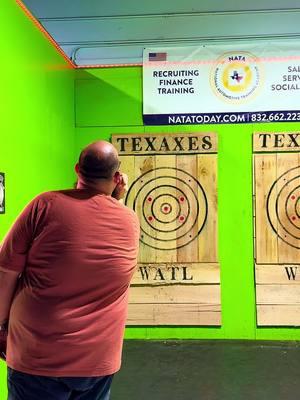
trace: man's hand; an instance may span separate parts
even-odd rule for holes
[[[128,177],[126,174],[122,173],[120,173],[119,178],[117,185],[114,190],[112,194],[112,197],[117,198],[115,199],[120,200],[124,198],[127,192],[128,188]]]

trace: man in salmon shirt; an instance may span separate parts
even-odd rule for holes
[[[33,199],[18,218],[4,240],[0,252],[0,341],[3,353],[7,335],[6,359],[8,368],[8,382],[9,400],[109,400],[112,376],[120,369],[123,338],[127,309],[129,285],[137,262],[139,235],[139,224],[136,214],[118,201],[125,195],[125,178],[119,171],[118,153],[109,142],[101,141],[91,144],[82,151],[75,167],[78,178],[77,189],[46,192]]]

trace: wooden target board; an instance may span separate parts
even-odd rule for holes
[[[139,259],[136,272],[132,281],[129,304],[128,325],[220,325],[221,318],[220,297],[220,277],[217,250],[217,138],[214,133],[177,134],[112,135],[112,142],[119,152],[121,163],[121,170],[129,176],[129,188],[124,203],[135,211],[139,218],[141,227]]]
[[[256,282],[257,314],[258,325],[265,326],[300,326],[300,151],[300,132],[271,133],[267,132],[255,133],[253,137],[254,161],[254,199],[255,221],[255,248]]]

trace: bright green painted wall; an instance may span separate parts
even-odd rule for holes
[[[14,1],[5,0],[1,2],[0,27],[0,34],[2,38],[1,53],[3,59],[0,65],[1,99],[1,131],[0,154],[0,171],[6,173],[7,213],[0,216],[0,240],[16,215],[28,200],[38,193],[42,191],[65,186],[74,179],[72,165],[74,154],[74,71],[70,69],[65,60],[25,15],[18,5]]]
[[[13,0],[2,0],[0,18],[1,56],[0,71],[1,101],[0,105],[1,119],[0,171],[6,173],[6,215],[0,215],[0,241],[17,214],[31,198],[40,192],[56,188],[69,187],[73,183],[74,137],[74,72],[68,67],[66,62],[57,52],[48,41],[24,14]],[[0,362],[0,400],[6,399],[6,370],[4,362]]]
[[[75,96],[76,104],[76,140],[78,150],[91,141],[101,138],[109,139],[111,134],[119,133],[206,131],[217,131],[219,138],[219,153],[218,158],[219,180],[218,184],[219,204],[219,252],[221,268],[222,310],[223,323],[221,328],[174,327],[128,328],[126,334],[127,338],[165,339],[169,338],[242,339],[300,340],[300,329],[294,328],[256,328],[255,297],[255,289],[253,259],[252,179],[252,132],[260,130],[280,131],[289,130],[299,130],[300,124],[293,123],[285,124],[263,124],[192,126],[174,126],[144,127],[142,123],[142,72],[140,67],[135,68],[126,68],[80,71],[76,72]]]

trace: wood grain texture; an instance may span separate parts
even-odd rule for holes
[[[139,218],[141,227],[141,237],[139,254],[138,261],[141,262],[156,262],[156,248],[150,247],[145,243],[152,242],[148,238],[147,234],[148,234],[155,238],[156,237],[156,233],[147,222],[146,219],[150,217],[150,214],[146,213],[143,213],[144,204],[143,203],[146,197],[146,192],[153,189],[151,196],[154,197],[156,192],[155,187],[155,170],[156,166],[155,162],[156,160],[155,156],[142,156],[138,157],[135,157],[135,163],[134,174],[135,178],[142,176],[147,172],[147,182],[154,180],[150,185],[148,190],[144,189],[143,191],[139,192],[140,189],[144,187],[145,182],[142,177],[134,192],[131,192],[131,197],[134,197],[136,202],[135,205],[135,210]],[[155,227],[155,222],[154,220],[150,223]]]
[[[273,230],[268,220],[267,210],[266,210],[269,191],[277,176],[277,157],[275,153],[271,155],[254,155],[255,191],[255,227],[256,241],[255,245],[256,253],[256,262],[264,264],[267,263],[278,263],[278,238],[276,234]],[[276,223],[275,227],[277,230],[277,221],[275,215],[273,219]],[[274,208],[269,212],[274,213]],[[274,192],[275,197],[276,193]]]
[[[256,285],[265,284],[282,284],[289,285],[300,284],[300,264],[297,265],[293,264],[289,265],[287,264],[281,265],[277,264],[273,265],[267,264],[269,265],[256,264]]]
[[[199,243],[197,210],[196,205],[198,199],[199,201],[197,182],[192,178],[197,176],[197,156],[187,156],[176,156],[176,167],[178,171],[177,176],[178,199],[181,199],[181,191],[187,195],[187,197],[184,201],[188,200],[191,204],[190,210],[182,213],[177,220],[177,243],[178,247],[177,254],[177,262],[199,262],[198,247]],[[189,244],[185,246],[182,246],[183,242],[180,237],[184,228],[179,227],[187,221],[180,222],[179,218],[188,218],[188,221],[195,221],[195,225],[190,224],[189,226],[191,227],[188,231],[189,238],[184,238],[184,241],[190,240]],[[187,172],[186,180],[181,181],[180,179],[182,175],[181,171]],[[183,201],[180,206],[184,207]],[[193,197],[195,193],[196,197]]]
[[[290,305],[257,305],[257,322],[259,326],[300,326],[300,305],[294,304]]]
[[[300,304],[300,285],[278,284],[269,285],[257,285],[256,289],[257,299],[257,305],[265,305],[269,304],[274,305]]]
[[[218,262],[218,207],[217,184],[217,157],[214,155],[206,155],[208,156],[197,155],[197,176],[206,196],[207,204],[207,215],[205,224],[199,235],[199,243],[198,250],[199,262]],[[204,209],[200,207],[199,218],[202,221]],[[198,186],[198,197],[201,198],[202,194]],[[199,221],[198,228],[200,228],[200,223]]]
[[[217,326],[221,324],[221,309],[220,305],[183,304],[130,304],[128,312],[127,325],[178,325],[213,326]]]
[[[155,164],[156,168],[155,173],[156,183],[157,187],[156,192],[156,196],[161,196],[155,203],[155,217],[161,214],[161,221],[164,218],[169,221],[169,214],[163,214],[162,210],[164,204],[168,207],[172,207],[173,213],[175,213],[176,201],[170,195],[178,197],[176,190],[177,183],[176,180],[176,160],[177,156],[171,155],[157,155],[155,158]],[[172,218],[174,220],[165,224],[159,224],[158,229],[167,231],[164,233],[160,231],[160,237],[164,240],[168,239],[171,241],[164,244],[164,247],[168,248],[168,243],[170,244],[170,248],[167,250],[156,250],[156,255],[155,260],[157,263],[166,262],[177,262],[176,236],[177,220]],[[158,169],[168,167],[167,173],[160,169]],[[167,175],[167,177],[163,176]]]
[[[183,303],[213,304],[216,305],[220,304],[220,285],[216,284],[209,284],[205,285],[190,285],[192,286],[185,285],[163,286],[139,286],[131,287],[130,290],[129,303],[157,303],[159,304],[164,303],[168,304]]]

